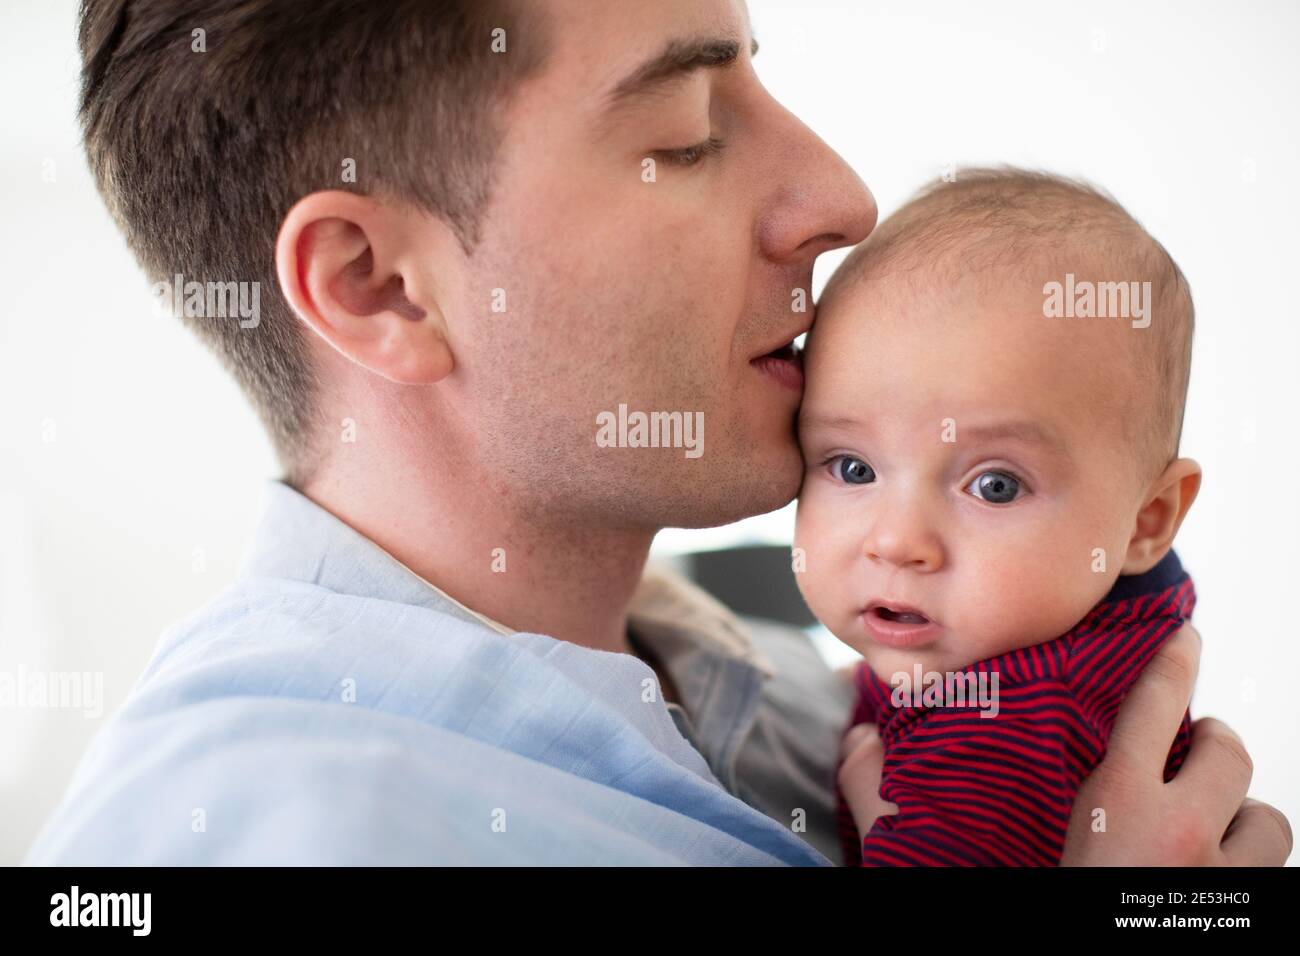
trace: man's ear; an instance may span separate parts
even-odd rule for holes
[[[1182,522],[1198,493],[1201,484],[1202,470],[1198,463],[1190,459],[1180,458],[1171,463],[1148,487],[1146,502],[1138,514],[1121,573],[1126,575],[1143,573],[1156,565],[1169,550]]]
[[[432,384],[450,373],[455,364],[441,307],[430,277],[436,251],[420,247],[431,218],[372,197],[340,191],[322,191],[305,196],[290,210],[280,228],[276,246],[277,275],[286,300],[301,319],[343,356],[388,380],[403,384]]]

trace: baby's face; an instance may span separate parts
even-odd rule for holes
[[[920,663],[926,671],[953,671],[1008,650],[1040,643],[1068,631],[1105,595],[1119,574],[1146,488],[1121,422],[1133,395],[1121,350],[1128,322],[1102,319],[1045,319],[1040,283],[966,283],[938,290],[931,278],[887,276],[844,284],[823,299],[805,358],[807,386],[799,422],[806,472],[799,502],[795,545],[804,551],[805,569],[796,576],[809,607],[836,636],[859,651],[882,679]]]

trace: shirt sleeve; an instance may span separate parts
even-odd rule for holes
[[[1070,813],[1085,768],[1078,758],[1078,734],[1088,734],[1075,702],[1064,686],[1036,688],[1032,701],[1004,700],[996,717],[981,717],[978,712],[948,708],[927,712],[895,746],[884,767],[880,795],[900,808],[897,815],[878,819],[861,844],[863,866],[1055,866],[1063,850]]]
[[[1129,602],[1101,605],[1089,619],[1090,627],[1081,626],[1069,635],[1069,653],[1066,665],[1067,680],[1071,693],[1079,702],[1082,711],[1101,739],[1108,740],[1123,701],[1144,669],[1167,641],[1189,617],[1194,597],[1189,579],[1178,586]]]
[[[777,865],[783,860],[737,839],[710,844],[708,827],[677,811],[440,728],[351,705],[292,700],[227,698],[116,727],[98,741],[64,801],[29,852],[26,863],[39,866],[249,866],[682,865]]]

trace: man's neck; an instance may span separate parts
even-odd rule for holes
[[[342,468],[328,469],[302,489],[308,497],[384,549],[417,574],[470,609],[515,630],[545,634],[591,648],[613,652],[632,652],[627,640],[628,607],[644,569],[654,532],[590,527],[571,520],[551,523],[521,518],[496,495],[484,500],[484,486],[450,475],[404,474],[399,466],[379,475],[372,470],[355,475]]]

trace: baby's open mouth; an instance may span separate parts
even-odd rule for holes
[[[929,623],[929,619],[925,615],[909,610],[896,609],[885,606],[875,606],[868,612],[884,620],[896,623],[921,625]]]
[[[941,626],[917,609],[897,602],[890,603],[874,602],[867,606],[861,614],[861,620],[867,636],[877,643],[900,649],[917,649],[933,643],[941,637]]]

